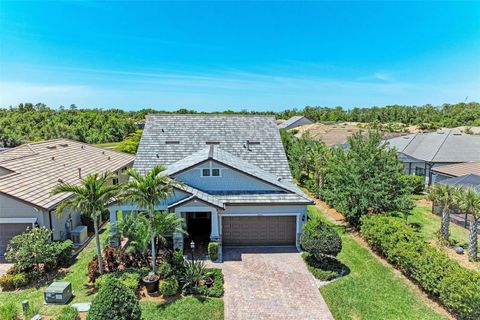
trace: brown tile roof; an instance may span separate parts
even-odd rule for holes
[[[0,192],[45,209],[52,209],[71,194],[60,194],[53,196],[50,193],[53,187],[62,181],[67,183],[80,184],[79,167],[83,178],[95,172],[102,173],[106,171],[114,172],[134,162],[135,157],[131,155],[101,148],[79,142],[63,139],[57,139],[43,142],[26,144],[0,153]]]
[[[465,162],[467,163],[461,163],[448,165],[436,166],[435,166],[431,169],[435,172],[445,174],[450,176],[455,177],[471,174],[480,175],[480,162]]]

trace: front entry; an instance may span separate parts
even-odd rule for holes
[[[232,217],[224,216],[222,219],[222,237],[224,246],[252,246],[294,245],[296,244],[296,216],[246,216],[242,217],[238,216]]]
[[[211,212],[186,212],[185,215],[187,234],[185,237],[185,241],[184,250],[189,251],[191,241],[195,242],[196,252],[201,255],[206,253],[211,234]]]

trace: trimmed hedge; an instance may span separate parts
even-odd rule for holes
[[[313,255],[318,261],[328,256],[336,256],[341,250],[342,246],[342,242],[340,237],[335,230],[331,226],[317,218],[315,218],[308,221],[300,238],[300,244],[303,250]]]
[[[210,258],[210,260],[215,262],[216,261],[218,260],[218,256],[219,246],[218,242],[210,242],[208,245],[208,254]]]
[[[137,292],[140,282],[141,278],[147,274],[148,270],[146,272],[142,269],[127,269],[122,271],[118,271],[114,273],[104,274],[97,278],[95,282],[95,288],[99,290],[109,281],[113,279],[119,281],[126,286],[131,289],[135,292]]]
[[[361,233],[369,244],[376,250],[401,269],[403,273],[417,281],[426,292],[437,297],[443,305],[462,319],[471,320],[480,319],[480,273],[463,268],[455,261],[451,259],[443,252],[428,244],[408,225],[398,218],[376,215],[378,216],[366,216],[362,218]]]
[[[134,292],[118,280],[113,279],[109,279],[101,288],[93,301],[86,320],[141,320],[141,308]]]
[[[169,297],[175,295],[179,290],[179,284],[176,278],[174,277],[170,277],[168,278],[160,281],[159,285],[159,289],[160,293],[166,297]]]

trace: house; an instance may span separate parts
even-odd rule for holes
[[[293,129],[303,125],[312,124],[313,122],[307,118],[303,116],[294,116],[279,124],[278,127],[280,129]]]
[[[480,136],[474,135],[469,135],[453,129],[445,129],[436,132],[411,134],[386,140],[390,147],[396,148],[400,159],[404,164],[405,173],[425,177],[426,184],[431,184],[432,180],[432,167],[438,168],[445,165],[476,161],[480,161]]]
[[[51,192],[54,186],[62,182],[73,184],[80,184],[81,178],[93,173],[101,173],[108,171],[120,174],[112,183],[127,179],[120,173],[124,169],[133,165],[134,156],[114,151],[103,149],[86,144],[63,139],[27,144],[0,152],[0,257],[4,254],[7,244],[12,237],[22,232],[28,227],[43,226],[53,231],[53,240],[68,238],[70,230],[80,224],[80,212],[65,212],[61,218],[56,214],[56,209],[60,203],[72,195],[65,193],[52,196]]]
[[[480,162],[468,162],[466,163],[461,163],[449,165],[445,165],[432,168],[432,182],[441,182],[448,179],[469,175],[475,175],[480,176]]]
[[[217,241],[225,246],[258,245],[299,245],[299,238],[307,217],[307,205],[313,203],[293,182],[286,156],[274,117],[268,116],[224,115],[167,115],[162,114],[148,116],[133,167],[141,172],[146,172],[157,165],[166,166],[165,174],[185,184],[180,187],[156,208],[160,210],[167,210],[186,220],[189,239],[199,242]],[[140,209],[131,204],[121,203],[110,207],[110,219],[113,223],[118,219],[116,212],[122,210],[122,217],[130,212]],[[183,236],[177,233],[174,237],[174,247],[183,248]]]

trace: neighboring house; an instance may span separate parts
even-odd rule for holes
[[[307,205],[313,203],[293,182],[286,156],[274,117],[265,116],[217,115],[149,115],[147,119],[134,165],[135,169],[146,172],[158,164],[166,167],[165,174],[185,184],[156,208],[160,210],[167,210],[185,218],[189,237],[197,242],[214,240],[228,246],[247,245],[299,245],[299,238],[307,217]],[[122,210],[122,216],[139,209],[129,204],[115,204],[111,209],[110,221],[117,220],[116,212]],[[174,236],[175,248],[183,248],[183,237],[180,233]]]
[[[0,257],[4,254],[8,241],[14,236],[24,231],[27,227],[38,226],[43,226],[53,231],[53,239],[58,240],[67,238],[71,229],[80,224],[80,212],[65,212],[63,216],[59,217],[56,212],[57,206],[72,195],[65,193],[52,196],[51,192],[54,186],[62,182],[73,184],[80,184],[81,178],[93,173],[114,172],[120,175],[111,183],[117,183],[127,178],[120,172],[133,164],[134,156],[114,151],[103,149],[86,144],[62,139],[26,144],[0,152]]]
[[[436,168],[444,165],[476,161],[480,161],[480,136],[474,135],[469,135],[456,130],[445,129],[437,132],[411,134],[399,137],[388,139],[389,146],[396,148],[398,154],[404,165],[405,173],[425,177],[425,182],[431,185],[432,179],[432,167]]]
[[[435,165],[432,169],[432,182],[439,182],[443,181],[447,179],[469,175],[473,174],[474,175],[480,176],[480,162],[466,162],[468,163],[463,163],[448,165],[441,166],[437,167]]]
[[[312,124],[313,122],[307,118],[303,116],[294,116],[278,125],[278,128],[281,129],[293,129],[303,125]]]

